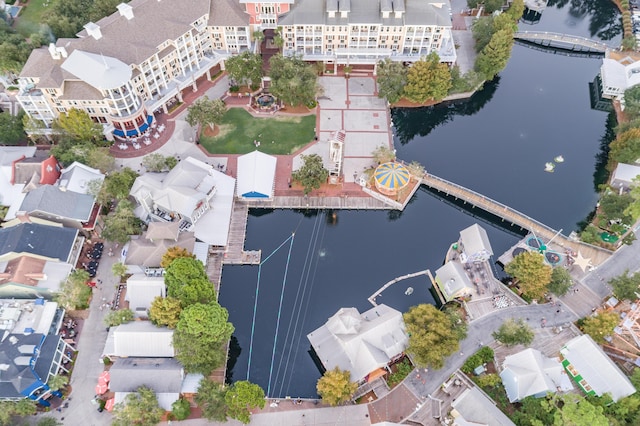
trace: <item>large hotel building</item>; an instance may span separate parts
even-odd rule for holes
[[[45,133],[57,116],[73,108],[84,110],[97,122],[104,124],[106,133],[121,137],[134,137],[146,132],[153,120],[153,114],[182,99],[183,90],[197,90],[197,80],[205,75],[209,78],[224,68],[224,59],[246,50],[260,52],[260,41],[254,37],[257,31],[263,32],[265,41],[272,47],[276,37],[284,55],[300,55],[305,61],[324,62],[327,66],[348,65],[367,67],[374,73],[377,61],[385,58],[405,62],[413,62],[432,52],[437,52],[443,62],[454,63],[456,56],[451,30],[451,13],[449,0],[265,0],[257,2],[249,0],[134,0],[117,6],[117,12],[98,21],[87,23],[75,39],[58,39],[56,43],[33,51],[19,76],[20,93],[16,98],[30,117],[45,124]]]

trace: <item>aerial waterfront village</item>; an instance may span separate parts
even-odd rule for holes
[[[410,0],[284,1],[264,2],[189,0],[189,7],[167,0],[134,0],[82,24],[81,30],[34,49],[5,91],[4,115],[24,111],[24,129],[37,144],[1,146],[3,223],[0,232],[0,316],[4,331],[0,380],[1,424],[11,424],[11,415],[24,416],[35,424],[153,424],[188,419],[188,425],[229,418],[252,424],[527,424],[513,412],[546,400],[555,406],[554,416],[572,422],[568,407],[598,413],[597,421],[618,415],[615,407],[633,403],[639,380],[637,244],[633,243],[634,215],[608,207],[616,194],[633,194],[638,165],[613,149],[616,164],[596,232],[567,236],[503,204],[427,172],[422,165],[396,159],[389,107],[396,65],[427,67],[434,76],[456,64],[462,73],[472,70],[475,54],[470,26],[484,11],[464,4]],[[371,308],[363,312],[346,305],[305,333],[323,376],[317,384],[319,398],[277,395],[247,380],[224,383],[233,327],[218,300],[224,265],[262,265],[268,253],[244,249],[250,208],[330,210],[404,210],[420,186],[475,206],[517,227],[524,236],[505,253],[494,253],[486,231],[479,223],[466,228],[443,250],[444,264],[391,279],[368,298]],[[633,53],[611,52],[603,61],[601,95],[633,115],[635,98],[623,96],[635,84]],[[420,305],[403,313],[383,303],[385,291],[416,278],[437,295],[439,307]],[[403,96],[417,104],[468,96],[474,87],[454,93],[451,87],[422,94],[406,89]],[[216,151],[230,129],[256,125],[247,141],[235,136],[233,152]],[[17,29],[32,0],[20,16],[10,3],[5,6]],[[284,83],[299,77],[300,94]],[[497,273],[494,263],[503,265],[509,278]],[[541,5],[526,3],[529,14]],[[419,289],[407,287],[406,296]]]

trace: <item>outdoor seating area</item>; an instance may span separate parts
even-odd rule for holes
[[[119,284],[114,299],[111,305],[112,310],[118,310],[120,307],[122,299],[123,301],[124,294],[126,290],[126,285],[124,284]]]
[[[95,277],[97,273],[97,269],[99,265],[99,259],[101,258],[104,247],[104,243],[99,241],[92,244],[90,241],[87,241],[84,248],[79,262],[81,267],[88,272],[91,278]]]

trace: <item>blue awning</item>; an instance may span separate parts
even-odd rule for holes
[[[122,137],[125,135],[123,131],[119,129],[115,129],[113,132],[114,135]]]
[[[145,131],[149,128],[149,124],[145,123],[143,123],[139,128],[140,132],[144,132]]]
[[[242,197],[247,198],[269,198],[269,196],[258,192],[252,191],[250,192],[249,192],[242,194]]]

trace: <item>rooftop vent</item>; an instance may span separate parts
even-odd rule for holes
[[[117,7],[118,11],[119,11],[121,16],[123,16],[128,20],[130,20],[134,18],[133,9],[129,4],[124,3],[120,3]]]
[[[92,22],[87,23],[89,24],[84,25],[84,27],[89,35],[93,37],[94,39],[99,40],[102,36],[100,27],[96,24]]]

